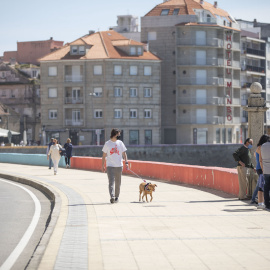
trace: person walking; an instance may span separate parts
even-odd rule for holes
[[[263,174],[260,162],[261,158],[261,146],[268,141],[269,137],[269,136],[265,134],[266,135],[262,135],[257,145],[257,148],[255,153],[256,161],[256,171],[259,177],[257,183],[256,187],[253,193],[250,204],[256,204],[256,201],[255,201],[257,194],[258,196],[258,208],[264,208],[263,191],[263,190],[260,186],[261,182],[262,172]]]
[[[265,183],[264,184],[264,200],[265,208],[269,210],[270,208],[269,196],[270,186],[270,142],[268,138],[268,141],[261,146],[261,151],[262,169]]]
[[[51,138],[50,143],[48,145],[47,150],[47,154],[46,152],[47,156],[50,149],[51,145],[53,145],[54,138]],[[49,155],[49,168],[50,170],[52,166],[52,162],[51,155]]]
[[[102,150],[103,151],[102,162],[102,172],[105,172],[107,168],[107,174],[109,182],[109,186],[110,202],[115,203],[119,202],[120,189],[121,183],[121,178],[123,167],[123,158],[125,161],[126,169],[128,169],[128,162],[126,153],[127,149],[124,144],[121,140],[119,140],[121,133],[120,129],[113,128],[111,132],[110,140],[105,143]],[[106,160],[106,169],[105,166],[105,158]]]
[[[238,176],[239,184],[239,194],[238,196],[239,200],[244,200],[248,199],[246,193],[248,189],[248,187],[247,170],[250,168],[255,170],[251,160],[252,157],[250,149],[251,149],[253,145],[253,141],[251,138],[247,138],[245,141],[244,145],[237,149],[233,154],[234,159],[238,162],[237,167]]]
[[[52,163],[53,161],[54,171],[54,175],[56,175],[58,170],[58,165],[61,157],[60,153],[60,149],[62,148],[60,144],[57,143],[57,139],[54,139],[47,156],[47,159],[49,159],[49,155],[51,155]]]
[[[71,144],[71,140],[69,137],[64,145],[64,149],[65,147],[66,153],[65,158],[66,168],[70,168],[70,159],[72,156],[73,145]]]

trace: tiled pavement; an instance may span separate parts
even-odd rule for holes
[[[270,212],[261,210],[224,193],[201,189],[196,189],[182,185],[175,185],[159,181],[150,181],[158,185],[152,203],[138,203],[139,196],[138,187],[141,180],[135,177],[123,176],[121,189],[120,202],[116,204],[110,204],[109,199],[107,175],[105,173],[60,168],[57,176],[53,175],[53,171],[45,167],[5,164],[1,164],[0,172],[29,178],[42,183],[54,189],[61,198],[60,214],[42,259],[39,269],[114,269],[118,270],[141,269],[237,269],[270,269]]]

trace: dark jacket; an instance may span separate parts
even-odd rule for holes
[[[72,157],[72,153],[73,145],[70,143],[65,143],[64,147],[66,150],[66,156],[68,157]]]
[[[233,154],[234,159],[238,162],[237,166],[241,166],[241,164],[239,164],[239,161],[242,161],[245,165],[245,167],[250,168],[254,168],[254,166],[251,161],[252,157],[252,155],[250,149],[249,149],[243,145],[244,146],[242,146],[236,150]]]

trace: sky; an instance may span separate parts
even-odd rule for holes
[[[17,51],[17,41],[27,41],[48,40],[51,36],[55,40],[70,42],[84,35],[88,34],[89,30],[102,31],[108,30],[112,26],[117,26],[117,15],[132,15],[142,17],[155,6],[163,2],[163,0],[113,0],[100,0],[96,1],[92,0],[48,0],[44,1],[32,0],[9,0],[5,1],[1,1],[0,30],[0,56],[6,51]],[[231,14],[234,18],[253,21],[256,17],[257,21],[270,23],[270,0],[218,0],[218,6]],[[211,0],[208,0],[209,3],[215,3]]]

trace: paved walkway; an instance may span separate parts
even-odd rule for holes
[[[146,269],[197,269],[270,269],[270,212],[262,210],[256,208],[229,195],[219,192],[210,192],[204,189],[195,189],[187,186],[175,185],[157,181],[150,181],[158,185],[152,203],[138,203],[139,196],[138,187],[141,181],[137,178],[123,175],[120,199],[119,204],[110,204],[109,199],[107,175],[105,173],[60,168],[58,175],[54,176],[52,171],[45,167],[4,164],[0,165],[0,173],[8,173],[27,177],[49,186],[58,193],[61,199],[60,214],[41,262],[39,269],[95,269],[117,270]]]

